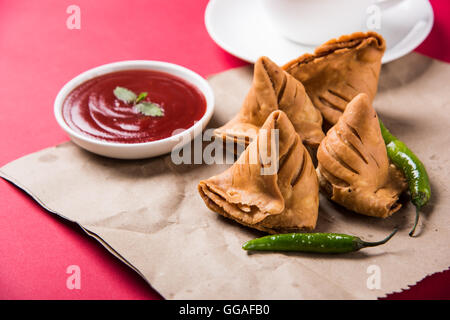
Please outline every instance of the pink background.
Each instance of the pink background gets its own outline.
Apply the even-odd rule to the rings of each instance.
[[[0,0],[0,137],[0,166],[27,154],[69,140],[56,123],[52,115],[53,99],[63,84],[79,73],[97,65],[120,60],[137,59],[162,60],[187,66],[204,76],[246,64],[223,51],[208,36],[203,21],[207,0],[129,0],[125,1],[49,0],[30,1],[22,0]],[[0,178],[0,298],[7,299],[161,299],[159,295],[147,285],[145,281],[111,255],[75,225],[46,212],[24,193]],[[450,63],[450,0],[431,0],[437,19],[432,33],[417,51]],[[428,277],[409,290],[389,296],[390,299],[409,298],[450,298],[450,271]],[[81,9],[81,30],[67,30],[66,25],[66,7],[76,3]],[[67,290],[66,285],[66,267],[77,264],[81,269],[81,290]]]

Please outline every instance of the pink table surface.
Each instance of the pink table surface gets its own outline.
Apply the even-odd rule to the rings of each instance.
[[[220,49],[208,36],[203,21],[207,0],[129,0],[125,1],[51,0],[30,1],[22,0],[0,0],[0,166],[32,152],[67,141],[67,137],[55,122],[52,112],[54,97],[63,84],[82,71],[98,65],[114,61],[134,59],[163,60],[187,66],[204,76],[246,64]],[[75,225],[46,212],[24,193],[0,178],[0,299],[157,299],[161,298],[143,279],[111,255]],[[437,20],[432,33],[417,51],[450,63],[450,0],[432,0]],[[389,296],[390,299],[409,298],[450,298],[450,271],[431,275],[409,290]],[[81,30],[69,30],[66,26],[67,6],[77,4],[81,9]],[[81,270],[81,290],[68,290],[66,268],[71,265],[78,265]]]

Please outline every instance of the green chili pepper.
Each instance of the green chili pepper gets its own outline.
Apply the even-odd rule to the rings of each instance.
[[[268,251],[294,251],[305,252],[328,253],[344,253],[356,251],[366,247],[371,247],[381,245],[387,242],[397,232],[396,228],[389,236],[382,240],[377,242],[367,242],[362,240],[358,237],[344,234],[330,233],[295,233],[271,235],[266,236],[248,241],[241,247],[245,250]]]
[[[412,151],[401,141],[389,132],[380,120],[380,126],[382,135],[385,142],[388,156],[395,166],[402,170],[407,180],[411,197],[411,201],[416,208],[416,213],[414,225],[409,234],[412,237],[418,223],[420,210],[429,200],[431,196],[431,189],[427,172],[424,165]]]

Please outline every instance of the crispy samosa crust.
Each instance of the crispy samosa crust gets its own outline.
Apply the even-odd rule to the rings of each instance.
[[[399,196],[407,187],[403,174],[394,165],[390,166],[384,141],[382,137],[377,115],[371,104],[370,98],[365,94],[359,94],[349,103],[341,118],[328,132],[319,147],[317,156],[318,160],[318,172],[320,188],[335,202],[355,212],[370,216],[385,218],[398,210],[402,206],[398,201]]]
[[[212,210],[243,225],[270,233],[294,231],[300,229],[314,229],[317,221],[319,200],[318,195],[318,179],[309,154],[286,114],[281,111],[274,111],[269,116],[260,130],[258,135],[241,155],[235,164],[224,172],[199,183],[198,188],[200,194],[206,205]],[[273,129],[278,129],[278,148],[276,148],[276,140],[272,134]],[[264,159],[273,159],[270,163]],[[266,170],[266,174],[262,174],[262,170]]]
[[[374,32],[363,33],[359,32],[350,35],[346,35],[329,41],[318,47],[313,54],[306,54],[286,64],[283,69],[301,82],[304,86],[315,107],[320,110],[325,121],[332,125],[336,123],[350,101],[359,93],[366,93],[372,103],[375,96],[377,89],[382,57],[386,47],[382,36]]]
[[[306,145],[313,147],[317,147],[324,136],[322,129],[322,117],[320,113],[313,105],[302,84],[284,71],[267,57],[261,57],[256,62],[254,68],[254,76],[252,86],[247,95],[240,111],[233,119],[223,126],[215,130],[215,136],[224,140],[242,144],[246,146],[257,136],[260,128],[264,123],[271,112],[278,110],[284,111],[289,118],[298,134]]]

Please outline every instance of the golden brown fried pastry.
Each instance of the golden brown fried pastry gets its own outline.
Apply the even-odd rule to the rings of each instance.
[[[261,57],[256,62],[254,68],[254,76],[252,86],[246,97],[239,113],[225,125],[215,130],[215,136],[226,141],[248,145],[250,141],[258,135],[259,128],[263,125],[270,113],[277,110],[281,110],[286,113],[303,142],[307,145],[317,147],[324,136],[322,129],[322,117],[319,111],[314,107],[305,90],[302,84],[284,71],[267,57]]]
[[[325,120],[332,125],[336,123],[349,102],[359,93],[366,93],[372,103],[377,90],[379,76],[381,65],[381,60],[385,50],[385,40],[378,34],[373,32],[363,33],[359,32],[331,40],[318,47],[313,55],[306,54],[286,64],[283,68],[303,84],[315,107],[320,110]]]
[[[384,218],[389,216],[402,206],[398,202],[398,197],[407,187],[403,174],[393,165],[389,165],[385,144],[382,137],[377,114],[371,105],[370,98],[365,94],[359,94],[350,102],[339,121],[330,129],[320,145],[317,154],[319,183],[322,190],[335,202],[351,210],[365,215]]]
[[[310,156],[287,116],[281,111],[274,111],[269,116],[256,137],[242,154],[234,165],[224,172],[199,183],[198,190],[206,205],[212,210],[224,216],[247,226],[270,233],[285,232],[302,228],[311,229],[315,228],[318,212],[318,180]],[[278,150],[276,146],[276,140],[271,133],[273,129],[278,129]]]

